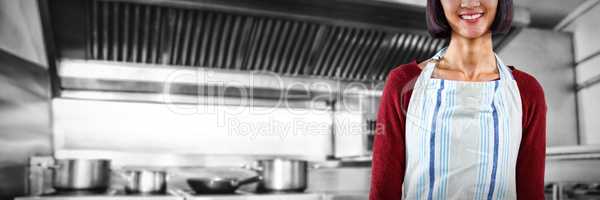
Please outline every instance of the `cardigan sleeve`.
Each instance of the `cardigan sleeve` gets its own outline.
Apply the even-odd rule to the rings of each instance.
[[[376,129],[373,150],[371,185],[369,196],[369,200],[386,200],[401,199],[402,195],[402,186],[404,179],[406,163],[405,156],[405,111],[402,101],[408,97],[409,98],[410,94],[406,95],[402,88],[405,88],[410,78],[407,72],[399,67],[390,73],[385,84],[377,117]]]
[[[517,159],[516,170],[516,181],[517,199],[540,200],[544,200],[544,181],[546,138],[546,118],[547,108],[542,87],[535,78],[525,73],[521,72],[519,77],[517,77],[521,97],[522,101],[523,113],[522,121],[523,125],[523,132]]]

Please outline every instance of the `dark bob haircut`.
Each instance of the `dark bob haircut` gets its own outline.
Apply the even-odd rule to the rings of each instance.
[[[446,38],[450,37],[452,30],[446,19],[442,5],[440,0],[427,0],[426,19],[428,30],[432,37],[437,38]],[[494,21],[491,26],[491,30],[493,34],[501,33],[505,33],[509,31],[511,26],[513,15],[513,4],[512,0],[498,0],[496,15]]]

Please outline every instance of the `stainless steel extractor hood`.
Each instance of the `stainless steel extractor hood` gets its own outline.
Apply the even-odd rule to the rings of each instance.
[[[424,18],[424,6],[390,1],[322,0],[269,0],[253,1],[231,0],[222,1],[212,0],[180,0],[166,1],[162,0],[146,1],[137,0],[121,1],[93,0],[84,1],[72,0],[50,0],[48,5],[56,47],[60,60],[82,60],[121,63],[149,64],[153,66],[202,68],[235,73],[257,71],[272,73],[287,77],[343,81],[381,83],[391,69],[412,59],[425,59],[449,42],[444,39],[434,39],[427,35]],[[495,36],[495,47],[501,47],[528,21],[527,14],[518,10],[514,29],[509,34]],[[68,81],[62,81],[61,88],[65,90],[96,89],[86,87],[85,80],[72,81],[73,77]],[[89,85],[98,86],[96,81]],[[136,91],[135,87],[126,89]],[[99,89],[112,90],[108,87]]]

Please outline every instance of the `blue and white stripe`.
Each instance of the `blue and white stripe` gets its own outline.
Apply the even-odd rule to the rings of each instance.
[[[488,157],[489,159],[490,154],[488,153],[490,148],[490,135],[491,137],[494,130],[490,131],[491,124],[493,124],[493,118],[492,113],[493,109],[491,104],[485,103],[480,107],[483,112],[479,115],[479,119],[481,130],[479,141],[480,145],[479,149],[480,153],[478,162],[480,166],[478,169],[476,189],[475,199],[484,199],[484,197],[488,188],[485,187],[489,181],[490,176],[487,175],[491,173],[489,170],[492,167],[489,167],[490,163]],[[489,95],[493,90],[490,83],[484,87],[485,92],[482,92],[480,98],[484,99],[485,102],[492,102],[493,95]]]
[[[491,200],[493,196],[496,184],[496,179],[498,167],[497,168],[498,162],[498,157],[499,135],[499,125],[498,112],[495,99],[492,102],[492,109],[493,125],[494,129],[493,134],[494,132],[493,147],[493,151],[492,170],[487,199]],[[494,93],[492,93],[492,96],[495,96],[498,86],[498,81],[494,81]]]
[[[450,137],[450,129],[452,128],[451,123],[447,123],[451,118],[454,111],[452,108],[455,102],[455,89],[452,84],[446,86],[447,94],[444,98],[448,101],[442,102],[446,104],[443,108],[441,119],[443,122],[440,131],[440,160],[440,166],[438,169],[439,179],[440,177],[439,186],[437,192],[438,195],[436,199],[443,199],[442,197],[446,196],[448,179],[448,168]]]
[[[435,159],[436,161],[435,152],[436,148],[435,147],[436,134],[437,130],[436,127],[438,124],[438,116],[442,101],[442,93],[444,89],[444,80],[440,80],[440,86],[437,92],[435,110],[434,108],[434,113],[432,117],[432,126],[430,135],[429,146],[430,146],[429,151],[429,187],[428,200],[432,200],[433,190],[434,190],[435,176]]]

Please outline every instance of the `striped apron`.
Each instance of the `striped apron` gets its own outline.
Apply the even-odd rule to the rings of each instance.
[[[407,167],[402,191],[404,199],[425,199],[429,200],[448,199],[516,199],[515,171],[516,161],[522,133],[522,115],[521,100],[517,84],[510,71],[496,55],[500,79],[487,82],[470,82],[430,78],[437,62],[430,62],[424,69],[416,81],[406,116],[406,143]],[[442,49],[431,59],[439,61],[447,49]]]

